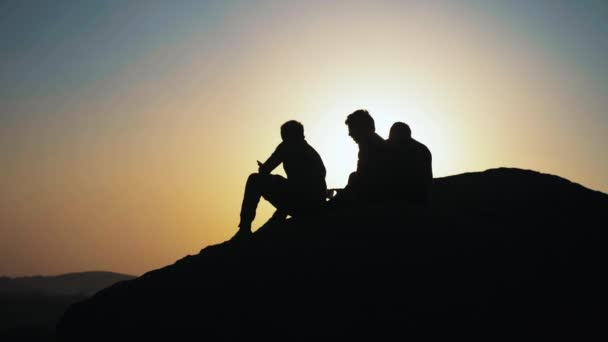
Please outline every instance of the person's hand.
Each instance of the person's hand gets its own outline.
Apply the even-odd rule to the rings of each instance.
[[[262,163],[258,160],[257,159],[258,170],[259,173],[262,173],[262,169],[264,164]]]

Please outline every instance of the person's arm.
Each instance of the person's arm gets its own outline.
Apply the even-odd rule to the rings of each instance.
[[[279,165],[283,162],[283,145],[281,142],[277,147],[268,159],[263,163],[259,165],[258,173],[262,174],[268,174],[271,172]]]

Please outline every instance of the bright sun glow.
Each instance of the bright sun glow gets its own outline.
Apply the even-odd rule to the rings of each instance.
[[[597,190],[608,191],[608,158],[604,157],[608,134],[606,63],[605,6],[581,5],[572,0],[553,7],[542,1],[529,2],[463,1],[226,1],[134,2],[126,12],[122,1],[103,5],[101,12],[82,1],[70,3],[69,10],[55,2],[38,2],[36,14],[16,0],[3,9],[3,50],[0,83],[0,234],[0,275],[52,273],[103,268],[135,275],[170,263],[188,253],[198,253],[202,247],[224,241],[235,234],[247,176],[257,170],[256,161],[268,158],[280,142],[280,125],[293,118],[303,123],[307,141],[320,153],[327,170],[328,187],[344,188],[349,174],[356,169],[358,147],[348,135],[346,115],[364,107],[375,120],[377,133],[386,139],[393,122],[402,121],[411,126],[413,137],[430,148],[435,178],[505,166],[525,168],[557,175]],[[263,199],[253,226],[257,229],[275,210]],[[284,175],[282,165],[273,171]]]
[[[315,114],[310,115],[319,119],[306,125],[306,134],[309,141],[319,152],[322,156],[327,169],[327,182],[329,187],[343,187],[346,183],[349,173],[356,169],[358,148],[354,141],[348,136],[348,131],[344,122],[348,114],[358,109],[367,109],[374,119],[377,133],[386,139],[393,123],[400,121],[407,123],[412,129],[414,138],[424,143],[433,151],[434,147],[442,146],[444,153],[449,145],[445,135],[434,120],[442,114],[433,106],[428,97],[400,86],[388,87],[374,87],[375,82],[369,82],[370,86],[366,87],[360,82],[356,84],[352,82],[350,86],[337,87],[322,103],[322,108],[316,108]]]

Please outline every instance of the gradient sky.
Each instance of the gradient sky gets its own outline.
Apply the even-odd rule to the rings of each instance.
[[[356,145],[349,139],[344,121],[347,113],[366,107],[375,118],[378,133],[385,137],[393,121],[404,121],[411,125],[414,136],[432,150],[436,177],[503,166],[520,167],[558,175],[593,189],[608,192],[608,18],[608,1],[213,1],[1,1],[0,11],[0,275],[54,274],[90,270],[108,270],[138,275],[225,240],[235,233],[245,180],[280,142],[279,125],[292,118],[303,122],[308,142],[320,152],[327,167],[329,187],[344,187],[348,175],[356,166]],[[269,204],[262,204],[254,230],[272,213]]]

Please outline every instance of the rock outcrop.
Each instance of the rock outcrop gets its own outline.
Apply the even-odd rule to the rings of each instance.
[[[607,259],[605,225],[608,214],[608,195],[587,189],[559,177],[526,170],[502,168],[435,179],[432,206],[426,211],[396,203],[374,206],[348,213],[336,211],[319,217],[266,224],[247,242],[228,242],[204,248],[198,255],[188,256],[169,266],[149,272],[138,278],[118,283],[69,308],[58,326],[58,341],[120,340],[163,338],[174,340],[276,340],[280,341],[360,338],[402,340],[409,338],[478,338],[486,340],[532,338],[602,339],[606,337],[605,323],[608,300],[603,273]]]

